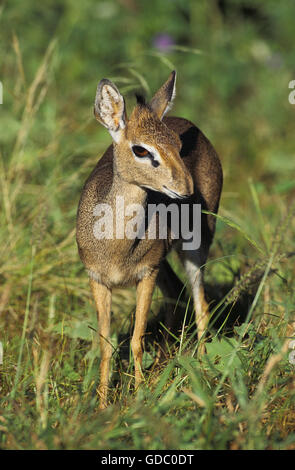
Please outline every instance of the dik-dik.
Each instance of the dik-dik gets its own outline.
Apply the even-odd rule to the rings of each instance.
[[[124,99],[115,85],[105,78],[99,82],[95,99],[94,113],[97,120],[108,129],[113,141],[97,164],[84,185],[78,209],[77,224],[77,241],[80,257],[87,270],[98,315],[98,330],[101,352],[99,396],[101,409],[106,407],[112,345],[110,341],[110,323],[112,288],[136,285],[137,300],[134,330],[131,343],[135,367],[135,386],[137,387],[142,379],[143,342],[152,296],[156,283],[168,298],[175,297],[175,275],[165,258],[172,247],[176,249],[182,262],[192,289],[199,342],[204,335],[209,314],[204,292],[201,267],[205,264],[215,230],[215,216],[203,214],[201,218],[201,243],[198,249],[183,249],[182,241],[171,236],[171,226],[169,216],[167,220],[167,235],[165,239],[159,237],[159,229],[155,238],[148,237],[147,226],[143,237],[130,238],[121,227],[119,237],[97,237],[94,229],[98,216],[97,207],[111,207],[115,219],[117,201],[123,202],[122,210],[135,204],[143,208],[145,220],[148,204],[189,204],[190,209],[197,203],[207,211],[217,213],[222,185],[222,171],[219,159],[212,145],[199,129],[188,120],[177,117],[164,117],[171,107],[175,96],[176,72],[172,73],[148,104],[140,96],[129,118],[127,117]],[[125,218],[126,225],[131,216],[129,211],[129,217]],[[117,221],[110,220],[112,226]],[[158,216],[156,224],[161,223]]]

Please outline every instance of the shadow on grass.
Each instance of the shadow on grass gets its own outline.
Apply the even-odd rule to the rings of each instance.
[[[160,363],[165,362],[171,358],[178,349],[183,333],[185,337],[185,347],[194,347],[197,342],[197,335],[193,303],[190,298],[190,294],[180,280],[179,282],[178,289],[175,293],[175,299],[169,303],[163,299],[163,303],[160,308],[158,314],[148,321],[145,338],[145,351],[151,353],[154,357],[158,356]],[[234,301],[229,301],[226,300],[236,287],[237,283],[223,284],[205,284],[206,298],[208,303],[211,316],[208,327],[207,340],[218,331],[224,335],[231,336],[234,332],[234,327],[242,324],[246,319],[250,308],[258,288],[260,279],[262,278],[263,273],[259,274],[248,288],[241,291],[240,295],[236,296]],[[117,360],[126,370],[130,360],[130,344],[133,326],[128,333],[119,335],[118,341],[119,347]],[[167,318],[167,308],[174,319],[173,324],[168,333],[165,323]],[[150,369],[154,367],[154,363],[145,368]]]

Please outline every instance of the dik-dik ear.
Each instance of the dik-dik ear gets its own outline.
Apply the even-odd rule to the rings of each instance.
[[[110,81],[106,79],[102,79],[98,85],[95,99],[94,112],[96,119],[108,129],[114,141],[118,143],[122,129],[124,129],[126,125],[126,115],[124,99],[115,85]]]
[[[170,75],[168,79],[157,92],[152,99],[149,105],[159,118],[162,119],[166,113],[170,110],[173,104],[173,101],[175,97],[176,89],[176,71],[173,71]]]

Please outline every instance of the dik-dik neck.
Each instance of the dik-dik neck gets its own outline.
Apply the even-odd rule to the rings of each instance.
[[[133,183],[130,183],[122,179],[120,175],[114,170],[112,187],[108,196],[109,202],[112,204],[116,203],[117,197],[124,197],[124,203],[125,207],[131,204],[138,204],[144,207],[146,203],[147,195],[146,191],[144,189]]]

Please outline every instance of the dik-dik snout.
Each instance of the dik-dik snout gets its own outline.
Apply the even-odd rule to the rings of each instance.
[[[164,193],[173,199],[178,198],[182,199],[191,196],[194,192],[194,186],[193,179],[187,168],[184,164],[180,156],[179,152],[174,152],[173,158],[170,158],[169,155],[164,155],[168,163],[166,169],[166,173],[165,178],[167,182],[163,181],[162,188],[160,191]]]

